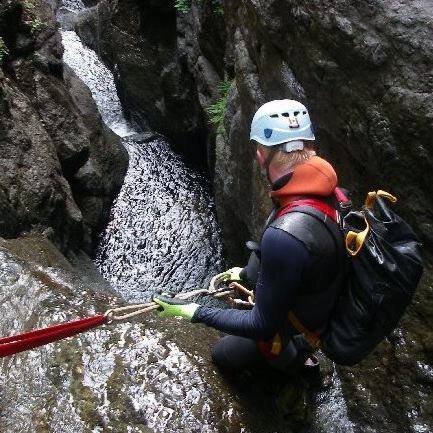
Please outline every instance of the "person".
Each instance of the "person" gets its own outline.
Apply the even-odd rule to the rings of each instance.
[[[337,175],[330,163],[315,154],[315,138],[307,108],[299,102],[285,99],[271,101],[260,107],[252,119],[250,139],[256,147],[256,159],[271,188],[270,195],[276,207],[268,220],[258,249],[252,253],[247,266],[229,269],[225,274],[226,279],[246,282],[255,285],[255,304],[252,310],[223,309],[195,304],[160,296],[153,298],[161,306],[162,316],[179,316],[216,328],[225,334],[213,347],[212,360],[221,369],[232,373],[266,364],[280,370],[286,370],[296,361],[307,364],[312,361],[313,344],[302,331],[319,337],[324,330],[340,290],[342,270],[343,239],[335,219],[329,217],[329,208],[333,211],[334,193],[337,186]],[[323,209],[317,210],[316,206],[308,206],[308,200],[323,203]],[[294,208],[287,212],[295,203],[303,203],[303,209]]]

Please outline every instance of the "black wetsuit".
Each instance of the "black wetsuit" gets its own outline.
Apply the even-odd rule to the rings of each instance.
[[[335,283],[340,269],[340,248],[337,237],[339,232],[335,223],[327,221],[326,225],[321,219],[327,219],[319,213],[315,216],[294,212],[277,220],[265,230],[260,246],[261,262],[255,293],[255,306],[251,311],[239,310],[227,310],[201,306],[197,310],[192,321],[201,322],[220,330],[230,335],[220,340],[213,352],[214,361],[222,367],[235,370],[261,362],[263,358],[257,348],[256,341],[266,341],[272,339],[279,332],[287,344],[297,332],[289,324],[287,320],[288,313],[291,309],[308,329],[321,332],[325,326],[341,286]],[[329,229],[330,224],[335,225],[334,236]]]

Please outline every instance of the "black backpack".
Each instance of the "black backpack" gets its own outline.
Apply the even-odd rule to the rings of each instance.
[[[340,225],[345,237],[346,246],[349,256],[346,263],[347,282],[341,293],[325,331],[321,336],[321,348],[327,356],[338,364],[351,366],[361,361],[385,338],[393,331],[413,296],[423,271],[421,252],[421,245],[410,226],[389,207],[389,203],[397,201],[394,197],[383,191],[368,193],[367,201],[361,211],[354,211],[350,202],[339,202]]]
[[[393,331],[413,296],[423,272],[421,253],[421,245],[410,226],[389,207],[389,203],[396,203],[396,198],[381,190],[369,193],[365,204],[360,212],[353,210],[352,204],[341,189],[337,188],[333,199],[326,203],[317,198],[303,199],[293,202],[288,206],[271,215],[267,224],[285,214],[294,212],[307,214],[322,222],[327,228],[337,245],[341,245],[339,253],[340,271],[333,284],[341,286],[340,294],[325,330],[320,336],[305,327],[291,310],[288,316],[288,321],[306,340],[313,349],[321,348],[324,353],[337,364],[351,366],[360,362],[383,340]],[[315,237],[303,226],[296,233],[296,237],[307,244]],[[336,209],[339,218],[329,215]],[[342,249],[345,242],[347,253]]]

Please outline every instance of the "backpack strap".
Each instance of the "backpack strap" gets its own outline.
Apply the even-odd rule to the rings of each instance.
[[[293,312],[294,311],[289,311],[288,318],[289,321],[293,327],[295,329],[302,335],[311,347],[315,350],[321,347],[321,340],[319,334],[311,331],[304,326]]]

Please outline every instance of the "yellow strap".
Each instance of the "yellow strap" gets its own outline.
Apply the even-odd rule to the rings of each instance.
[[[349,231],[346,236],[345,242],[347,251],[352,256],[356,256],[361,250],[365,242],[370,231],[370,226],[367,220],[364,215],[365,229],[360,232]],[[378,190],[377,192],[369,192],[365,201],[365,208],[372,209],[378,197],[386,198],[388,200],[393,203],[397,201],[396,197],[387,192],[382,190]]]
[[[303,325],[292,311],[290,311],[288,315],[288,318],[291,323],[296,330],[303,335],[306,340],[312,348],[316,349],[320,347],[321,343],[320,338],[315,334],[309,330]]]
[[[281,338],[279,334],[278,334],[273,338],[271,350],[271,354],[275,355],[279,355],[282,349],[282,343]]]
[[[362,248],[370,230],[370,226],[367,220],[364,215],[364,219],[366,226],[364,230],[358,233],[353,231],[349,231],[346,236],[345,242],[347,251],[351,256],[355,256],[359,253]]]
[[[372,208],[375,202],[378,197],[386,198],[388,200],[393,203],[397,203],[397,198],[389,193],[385,191],[381,190],[376,191],[378,192],[369,192],[365,201],[365,207],[369,208],[370,209]]]

